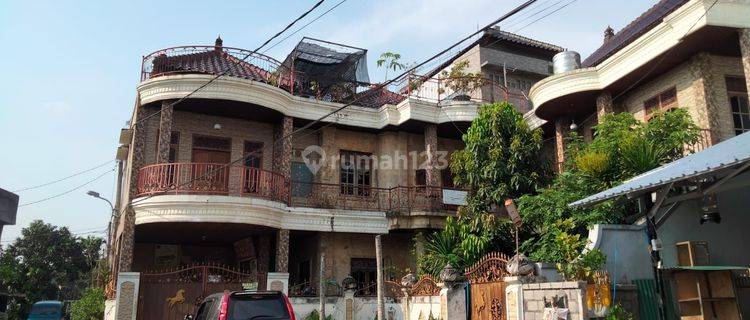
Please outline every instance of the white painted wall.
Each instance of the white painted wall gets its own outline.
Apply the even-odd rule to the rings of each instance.
[[[650,260],[648,240],[645,227],[633,225],[600,225],[595,226],[589,230],[589,241],[587,248],[597,248],[603,252],[606,256],[606,268],[609,273],[611,278],[618,283],[630,284],[632,280],[649,279],[654,278],[651,260]]]

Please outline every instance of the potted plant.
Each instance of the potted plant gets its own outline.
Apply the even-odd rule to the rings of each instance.
[[[480,73],[465,72],[469,66],[469,62],[466,60],[462,60],[453,65],[450,71],[444,69],[441,73],[441,80],[444,81],[446,87],[448,88],[454,93],[453,100],[458,101],[469,101],[471,98],[470,93],[475,90],[480,88],[484,84],[485,80]],[[445,93],[445,89],[441,87],[437,90],[441,94]]]

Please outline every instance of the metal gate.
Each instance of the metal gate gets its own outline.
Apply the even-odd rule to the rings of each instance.
[[[509,274],[506,269],[508,258],[505,254],[499,253],[490,253],[484,257],[467,270],[466,275],[470,285],[470,312],[472,320],[506,320],[506,315],[505,290],[506,284],[502,279]]]
[[[241,290],[245,287],[265,288],[264,278],[261,274],[245,272],[236,269],[218,265],[200,265],[165,271],[142,273],[140,279],[138,309],[137,318],[143,320],[182,320],[186,314],[194,314],[195,309],[206,296],[226,290],[235,291]]]

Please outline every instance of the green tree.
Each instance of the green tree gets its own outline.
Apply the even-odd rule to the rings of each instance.
[[[507,199],[512,199],[535,190],[541,186],[543,167],[537,159],[541,150],[541,131],[531,130],[519,112],[510,104],[504,102],[481,106],[477,117],[463,137],[465,148],[452,154],[451,159],[451,169],[454,175],[454,183],[469,190],[466,206],[460,208],[458,217],[447,219],[444,229],[427,237],[424,254],[419,261],[419,272],[437,275],[447,262],[458,268],[466,268],[491,251],[512,252],[514,247],[512,237],[512,227],[506,219],[499,219],[493,214],[489,213],[491,204],[501,204]]]
[[[380,56],[376,63],[378,67],[385,67],[385,79],[387,82],[388,76],[388,71],[390,70],[397,71],[402,70],[407,66],[404,64],[399,62],[401,56],[399,53],[387,52],[383,52]]]
[[[12,294],[25,295],[26,299],[22,301],[13,301],[9,313],[10,317],[24,318],[29,304],[41,300],[70,299],[76,298],[81,290],[89,285],[92,266],[91,261],[97,261],[99,257],[87,257],[87,249],[98,253],[101,249],[95,247],[97,243],[100,247],[103,241],[91,239],[86,240],[72,235],[66,227],[59,228],[36,220],[22,230],[21,234],[0,256],[0,291],[8,292]]]
[[[73,302],[71,306],[71,313],[72,319],[79,320],[96,320],[104,318],[105,300],[104,288],[88,288],[83,293],[80,299]]]
[[[569,203],[612,187],[630,178],[682,157],[685,146],[694,143],[698,137],[698,129],[684,109],[678,109],[657,115],[648,122],[640,122],[627,112],[606,116],[603,122],[595,127],[596,135],[590,143],[585,143],[576,135],[572,133],[566,155],[565,172],[557,176],[549,187],[538,190],[536,195],[530,194],[521,197],[518,202],[520,212],[529,232],[522,248],[534,260],[547,262],[568,263],[570,257],[560,250],[558,240],[563,239],[577,239],[579,247],[583,247],[589,227],[599,223],[622,223],[624,218],[636,211],[632,204],[609,201],[590,207],[568,207]]]

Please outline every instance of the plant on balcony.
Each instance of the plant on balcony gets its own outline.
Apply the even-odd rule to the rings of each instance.
[[[390,70],[397,71],[402,70],[407,66],[404,64],[399,62],[401,56],[399,53],[395,53],[387,51],[387,52],[382,53],[376,63],[378,67],[384,67],[385,69],[384,81],[388,81],[388,71]]]
[[[684,109],[677,109],[657,115],[647,123],[637,121],[632,114],[624,113],[606,116],[603,122],[595,127],[596,135],[590,143],[584,143],[580,137],[574,133],[570,135],[566,156],[565,171],[556,177],[549,187],[540,189],[537,195],[528,195],[521,197],[517,203],[525,225],[529,226],[528,235],[522,246],[522,251],[528,252],[531,259],[551,263],[566,262],[556,242],[561,233],[579,237],[579,246],[583,247],[588,228],[594,224],[607,223],[623,223],[625,217],[635,213],[636,209],[633,205],[609,201],[590,207],[583,208],[579,207],[571,208],[568,204],[592,194],[608,189],[634,176],[648,171],[682,156],[684,146],[693,143],[697,140],[699,130]]]
[[[448,263],[457,268],[464,268],[471,265],[490,251],[513,252],[512,228],[509,222],[490,213],[490,206],[534,191],[542,185],[543,169],[542,164],[537,160],[541,150],[541,131],[531,130],[519,112],[510,104],[504,102],[481,106],[477,117],[462,138],[466,148],[452,154],[450,167],[453,173],[455,184],[470,190],[466,206],[460,208],[458,217],[447,219],[445,229],[427,237],[424,256],[419,262],[420,272],[435,275]]]
[[[470,100],[470,93],[475,90],[480,88],[485,84],[485,80],[481,73],[476,73],[466,72],[466,70],[470,65],[468,60],[464,60],[457,62],[451,67],[450,71],[444,69],[441,73],[442,82],[451,90],[454,95],[453,100],[460,101],[466,101]],[[445,93],[445,89],[441,87],[437,90],[441,94]]]

